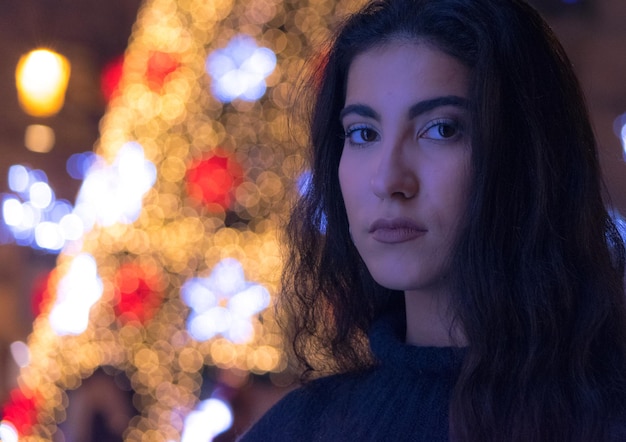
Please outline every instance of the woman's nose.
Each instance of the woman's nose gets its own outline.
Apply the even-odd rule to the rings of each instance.
[[[401,143],[397,143],[390,145],[381,145],[380,153],[376,159],[377,163],[373,168],[373,175],[371,179],[371,188],[374,194],[381,199],[397,197],[408,199],[413,197],[419,192],[419,182],[414,162],[406,156]]]

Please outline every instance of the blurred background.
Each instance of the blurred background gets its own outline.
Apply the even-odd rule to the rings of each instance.
[[[154,392],[184,383],[177,377],[184,360],[201,359],[181,370],[191,376],[188,389],[169,393],[209,400],[219,390],[239,422],[238,432],[289,389],[279,374],[285,370],[284,356],[273,354],[280,346],[268,319],[250,322],[256,333],[253,346],[230,329],[192,331],[191,322],[170,320],[198,309],[185,299],[185,305],[170,299],[170,292],[192,293],[193,282],[203,278],[205,290],[219,270],[262,282],[270,294],[275,291],[276,277],[253,264],[273,255],[275,223],[270,208],[288,192],[294,152],[274,147],[285,143],[283,111],[285,91],[293,85],[295,71],[307,53],[306,46],[322,37],[345,2],[256,0],[248,3],[222,0],[207,10],[193,0],[143,2],[139,0],[3,0],[0,9],[0,188],[3,207],[0,219],[0,403],[9,403],[22,412],[38,408],[49,393],[57,401],[22,426],[36,426],[40,439],[76,440],[55,430],[56,424],[77,426],[88,417],[68,411],[95,399],[130,409],[117,427],[136,429],[98,440],[134,439],[162,425],[152,412]],[[533,4],[547,17],[569,54],[585,90],[599,142],[601,161],[610,202],[615,211],[626,215],[626,3],[622,0],[533,0]],[[108,162],[120,161],[125,144],[115,138],[118,131],[142,145],[140,164],[154,188],[141,191],[156,209],[129,217],[142,227],[111,234],[115,222],[94,221],[94,231],[81,227],[89,239],[83,242],[69,232],[62,242],[35,233],[35,220],[29,229],[18,227],[12,205],[55,206],[58,218],[71,214],[89,167],[99,161],[93,152]],[[52,310],[50,272],[79,256],[77,249],[89,252],[98,265],[105,300],[112,306],[96,314],[98,325],[79,330],[55,330],[53,347],[61,353],[76,351],[111,331],[111,347],[97,347],[98,360],[74,361],[81,368],[53,378],[56,390],[37,392],[36,376],[28,373],[18,382],[19,374],[48,342],[49,331],[36,329],[36,317]],[[257,61],[266,53],[243,47],[249,42],[236,36],[246,34],[276,53],[260,63],[274,64],[261,73],[272,93],[232,96],[223,91],[193,93],[206,81],[188,73],[205,62],[192,53],[196,50],[224,55],[231,43]],[[30,51],[44,47],[62,55],[70,68],[63,102],[56,111],[34,110],[18,98],[16,71]],[[190,226],[215,240],[195,244],[193,253],[174,257],[174,251],[144,246],[160,242],[151,236],[161,226]],[[144,300],[120,311],[125,284],[133,285],[133,297],[156,292],[172,316],[151,316],[144,313],[154,307]],[[217,172],[227,177],[227,189],[208,196],[197,175]],[[167,366],[158,385],[141,377],[143,357],[155,359],[145,365]],[[151,104],[133,107],[133,97],[171,110],[142,120],[141,116],[149,113]],[[37,369],[63,372],[67,359],[41,355],[55,362]],[[177,114],[158,100],[176,101],[196,102]],[[37,203],[37,192],[20,188],[20,176],[31,184],[37,181],[44,203]],[[180,434],[184,417],[169,418],[172,434]],[[186,330],[178,350],[170,338],[177,328]],[[142,80],[133,80],[133,67],[142,61],[149,67],[141,71]],[[258,301],[248,315],[258,315],[270,302]],[[128,82],[119,87],[125,51]],[[185,414],[195,407],[192,399],[180,399]],[[124,343],[142,348],[129,356],[124,353]],[[168,353],[177,354],[177,364],[161,363]],[[156,320],[174,324],[150,332]],[[249,362],[223,356],[225,349]],[[260,203],[249,195],[261,191]],[[99,394],[117,388],[122,394]],[[255,127],[256,134],[248,134],[244,128]],[[20,384],[23,396],[12,394]],[[155,167],[166,177],[155,178]],[[216,78],[209,64],[206,72]],[[103,123],[105,112],[113,116]],[[135,64],[128,59],[136,52]],[[45,66],[34,71],[49,72]],[[143,9],[143,21],[136,20]]]

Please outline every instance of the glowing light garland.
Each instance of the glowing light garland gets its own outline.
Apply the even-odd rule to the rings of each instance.
[[[290,95],[296,86],[308,49],[325,39],[332,24],[362,1],[308,0],[148,0],[141,9],[125,58],[120,82],[110,96],[109,108],[101,123],[101,134],[94,158],[74,157],[73,163],[90,162],[73,214],[82,222],[83,235],[66,242],[46,291],[53,299],[44,305],[25,348],[16,345],[23,356],[18,389],[7,406],[0,432],[8,440],[18,433],[20,441],[50,441],[67,414],[68,390],[76,389],[100,367],[109,366],[125,372],[135,393],[134,404],[139,412],[123,435],[126,442],[192,440],[199,419],[211,420],[201,437],[210,438],[230,425],[228,404],[201,397],[202,371],[205,366],[262,374],[283,372],[287,366],[281,336],[269,305],[278,288],[281,261],[277,236],[279,221],[287,211],[303,161],[287,125]],[[225,159],[210,164],[227,172],[217,184],[231,183],[228,191],[194,179],[189,170],[211,157]],[[220,316],[223,322],[208,318],[202,335],[196,335],[187,329],[195,316]],[[189,192],[189,182],[211,192],[209,199],[201,192],[202,205]],[[136,315],[145,301],[153,308],[149,315]],[[6,210],[25,204],[18,198]],[[73,300],[80,291],[86,293],[80,301]],[[47,200],[42,190],[40,204]]]

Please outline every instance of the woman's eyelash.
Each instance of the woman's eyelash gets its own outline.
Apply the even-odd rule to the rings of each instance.
[[[369,126],[365,125],[358,125],[354,126],[351,126],[346,129],[344,134],[345,138],[348,138],[353,134],[358,131],[366,129],[370,129]]]
[[[416,137],[428,140],[437,141],[452,141],[456,140],[462,136],[464,131],[462,124],[457,119],[447,118],[437,118],[426,123],[417,133]],[[379,133],[371,126],[367,124],[355,124],[344,129],[344,139],[354,145],[364,145],[379,140]]]
[[[429,122],[423,129],[419,131],[418,136],[420,138],[425,138],[439,140],[445,140],[457,138],[463,133],[463,128],[460,122],[454,119],[440,118]],[[446,133],[442,132],[445,130],[449,131]]]
[[[369,143],[374,141],[378,138],[378,134],[375,129],[368,125],[362,124],[359,124],[348,127],[345,131],[345,139],[349,141],[352,144],[357,145],[361,145]]]

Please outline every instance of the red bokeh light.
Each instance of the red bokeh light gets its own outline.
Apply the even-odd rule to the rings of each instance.
[[[192,199],[205,204],[210,207],[213,203],[220,206],[224,209],[228,209],[231,206],[233,190],[241,183],[243,176],[243,172],[241,166],[225,153],[219,151],[210,156],[195,162],[188,168],[186,180],[187,182],[187,193]]]
[[[112,60],[104,66],[101,76],[101,90],[104,98],[107,103],[117,95],[120,81],[122,76],[124,60],[124,56],[122,55]]]
[[[145,77],[150,88],[155,91],[159,91],[163,86],[167,80],[168,76],[179,68],[180,64],[177,55],[163,52],[155,51],[150,54],[147,64]]]
[[[31,429],[37,421],[37,405],[38,401],[36,395],[30,393],[26,394],[18,388],[10,392],[9,399],[2,408],[2,420],[10,422],[21,436],[29,434]]]
[[[31,299],[31,306],[33,317],[37,317],[42,313],[48,312],[54,300],[54,288],[57,282],[57,270],[55,269],[49,272],[40,275],[34,280]]]
[[[161,289],[160,279],[155,269],[138,265],[133,263],[128,263],[121,266],[118,270],[115,279],[115,289],[117,300],[115,307],[116,314],[122,322],[126,322],[132,320],[136,320],[143,324],[151,320],[158,310],[162,302],[163,293]]]

